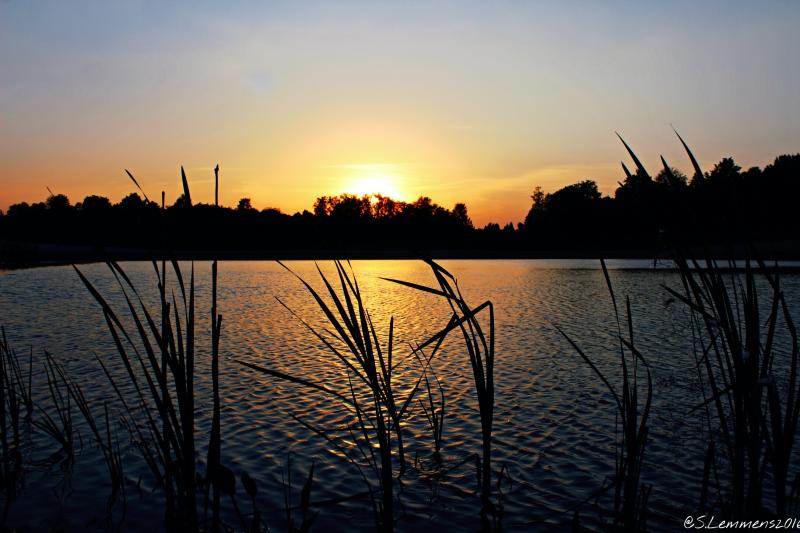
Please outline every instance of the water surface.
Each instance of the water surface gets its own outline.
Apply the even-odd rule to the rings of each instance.
[[[503,526],[510,530],[537,530],[546,525],[569,526],[575,508],[599,489],[614,470],[615,407],[608,391],[555,328],[562,327],[615,383],[620,382],[614,311],[599,263],[591,260],[454,260],[441,263],[456,275],[465,297],[474,306],[488,299],[494,302],[497,324],[494,462],[508,476],[503,485]],[[276,262],[220,262],[218,306],[223,316],[221,374],[223,461],[237,474],[248,471],[259,483],[258,502],[267,523],[274,528],[283,528],[283,482],[291,455],[296,500],[309,464],[316,463],[312,500],[321,501],[356,494],[365,489],[357,470],[342,457],[342,451],[298,423],[290,414],[319,429],[340,429],[353,420],[351,414],[325,397],[246,369],[235,358],[318,380],[345,392],[348,383],[340,365],[279,300],[316,327],[325,326],[320,312],[302,284]],[[651,524],[655,530],[675,529],[697,504],[702,473],[703,419],[686,415],[700,398],[686,310],[661,285],[679,287],[676,272],[653,268],[650,261],[611,261],[611,279],[618,298],[630,297],[637,346],[651,365],[654,381],[654,402],[643,479],[653,485],[650,501]],[[121,365],[99,309],[70,266],[0,272],[0,320],[18,353],[33,349],[35,367],[40,364],[43,348],[53,354],[82,386],[96,407],[106,400],[116,410],[114,394],[95,358],[101,358],[120,377]],[[57,524],[68,530],[103,529],[108,480],[103,462],[83,427],[83,443],[72,470],[31,465],[22,497],[12,506],[9,523],[32,529],[50,528]],[[424,341],[447,323],[448,306],[438,298],[379,279],[387,276],[431,285],[436,282],[424,262],[391,260],[352,262],[376,327],[384,336],[394,316],[396,357],[405,361],[398,371],[399,387],[407,387],[419,369],[409,356],[409,344]],[[407,424],[408,446],[416,461],[403,482],[398,510],[399,530],[477,529],[474,463],[469,462],[438,481],[426,475],[434,468],[431,443],[422,411],[417,408]],[[445,390],[447,408],[443,452],[445,464],[455,465],[480,451],[480,427],[470,366],[459,337],[448,339],[432,365]],[[125,527],[132,530],[161,529],[161,501],[123,428],[117,428],[129,482]],[[210,263],[196,262],[198,333],[198,440],[207,442],[211,399],[209,377]],[[321,506],[316,529],[369,529],[373,522],[368,499],[356,498],[340,504]],[[150,263],[122,263],[151,309],[158,310],[154,271]],[[119,311],[125,309],[119,288],[105,264],[79,267]],[[800,308],[800,276],[788,273],[782,281],[792,310]],[[322,289],[314,262],[287,262],[288,267]],[[55,447],[35,431],[30,437],[40,457]],[[598,513],[591,500],[580,512],[586,524],[597,524]],[[331,264],[320,263],[324,272],[334,274]],[[47,390],[39,382],[37,394],[45,398]],[[242,497],[242,508],[249,513],[249,501]],[[183,263],[186,277],[191,264]]]

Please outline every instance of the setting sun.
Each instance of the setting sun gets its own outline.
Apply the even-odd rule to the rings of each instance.
[[[346,180],[343,188],[343,192],[359,196],[370,195],[380,195],[392,198],[396,200],[407,200],[406,195],[403,193],[401,185],[404,179],[395,171],[394,165],[376,164],[365,164],[361,165],[351,165],[356,172],[350,178]]]

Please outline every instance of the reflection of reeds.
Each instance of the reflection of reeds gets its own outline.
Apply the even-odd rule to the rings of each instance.
[[[798,349],[797,334],[777,273],[772,274],[763,262],[753,265],[749,259],[745,262],[743,275],[731,261],[728,271],[711,258],[699,263],[680,254],[676,258],[684,290],[666,289],[689,308],[697,347],[696,360],[703,386],[704,401],[693,410],[706,410],[709,427],[709,447],[706,470],[713,470],[716,477],[722,477],[716,488],[717,505],[732,519],[762,518],[770,514],[764,508],[765,479],[771,474],[774,487],[775,516],[786,516],[789,508],[787,489],[789,466],[800,413],[800,386],[798,382]],[[778,346],[780,341],[789,342],[789,357],[787,362]],[[703,501],[713,485],[706,473],[703,485]],[[764,321],[762,301],[766,296],[769,311]],[[757,277],[768,283],[768,290],[759,289]],[[717,455],[721,455],[722,468],[718,467]],[[786,375],[786,382],[779,380],[779,375]]]
[[[650,487],[640,482],[640,473],[643,462],[648,430],[647,423],[651,407],[653,388],[650,371],[646,361],[634,344],[634,332],[630,301],[626,296],[627,331],[628,339],[624,338],[616,299],[605,262],[601,260],[602,269],[613,305],[617,324],[617,338],[619,345],[622,380],[620,393],[610,381],[586,354],[581,349],[561,328],[557,328],[610,392],[616,404],[618,417],[622,430],[616,451],[614,486],[615,490],[614,503],[614,525],[626,531],[646,531],[646,513]],[[639,397],[639,363],[644,366],[647,378],[646,393],[642,403]],[[631,354],[626,356],[626,349]]]

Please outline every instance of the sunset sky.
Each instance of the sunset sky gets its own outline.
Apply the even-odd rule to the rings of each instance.
[[[530,192],[538,184],[547,192],[581,179],[595,178],[604,194],[613,193],[626,152],[613,133],[619,130],[649,166],[657,171],[659,154],[688,173],[688,164],[670,125],[679,130],[706,168],[729,154],[743,167],[768,164],[776,155],[800,150],[800,1],[545,2],[272,2],[40,1],[0,0],[0,210],[17,201],[43,201],[49,188],[77,202],[90,193],[107,196],[115,202],[133,189],[123,170],[130,168],[151,198],[165,190],[170,204],[180,192],[180,164],[185,165],[195,201],[213,202],[213,165],[220,163],[220,201],[228,206],[247,195],[256,207],[280,207],[285,213],[310,208],[316,196],[376,191],[410,201],[423,194],[446,207],[465,201],[475,223],[520,221],[530,205]]]

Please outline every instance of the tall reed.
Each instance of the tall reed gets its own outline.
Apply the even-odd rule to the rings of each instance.
[[[111,489],[106,508],[109,525],[112,521],[112,509],[121,496],[123,503],[123,515],[119,524],[124,520],[126,499],[123,465],[118,441],[115,437],[112,441],[112,430],[107,401],[103,401],[103,412],[105,423],[105,433],[101,430],[89,401],[86,397],[81,386],[69,377],[67,373],[51,354],[45,352],[46,360],[46,366],[58,382],[63,386],[83,417],[94,440],[100,449],[109,474]]]
[[[281,262],[280,264],[301,281],[317,303],[333,330],[333,338],[320,332],[300,318],[306,328],[323,343],[327,350],[343,363],[349,394],[340,393],[317,381],[288,374],[242,361],[238,363],[258,371],[323,393],[326,397],[348,407],[356,417],[356,423],[362,439],[355,439],[361,458],[365,460],[378,481],[380,500],[374,503],[376,523],[381,531],[391,531],[394,527],[394,480],[393,469],[395,461],[403,462],[403,447],[400,421],[404,410],[396,401],[393,383],[393,318],[390,322],[387,344],[382,348],[368,310],[365,305],[357,282],[352,274],[347,272],[341,262],[336,261],[335,265],[340,286],[339,294],[319,268],[319,273],[333,304],[328,304],[313,287]],[[368,393],[369,400],[365,401],[357,389],[363,385]],[[393,434],[397,443],[398,459],[393,461]],[[346,452],[351,462],[358,466],[358,461]],[[362,476],[372,492],[372,485],[362,472]]]
[[[458,329],[461,333],[473,373],[481,424],[482,449],[481,464],[479,470],[481,493],[481,511],[482,525],[485,529],[489,527],[489,515],[494,513],[495,507],[492,501],[492,472],[491,461],[492,433],[494,413],[494,378],[495,332],[494,307],[491,301],[487,301],[474,308],[469,307],[462,295],[455,277],[433,260],[426,261],[439,285],[438,289],[406,281],[384,278],[388,281],[445,298],[450,307],[452,315],[446,327],[418,347],[422,349],[434,343],[437,348],[451,331]],[[485,309],[488,313],[488,333],[484,331],[478,316]]]
[[[160,307],[160,322],[146,306],[139,292],[123,269],[115,261],[107,264],[123,296],[135,330],[133,336],[107,301],[79,269],[74,267],[79,277],[99,305],[134,393],[132,398],[128,399],[104,364],[103,369],[127,412],[136,438],[148,466],[164,490],[166,503],[165,520],[168,529],[196,530],[200,525],[197,514],[197,498],[195,394],[195,280],[193,263],[187,288],[181,268],[175,259],[171,261],[172,272],[178,286],[180,298],[168,297],[166,261],[161,260],[161,268],[154,259],[152,263],[157,281]],[[217,310],[217,261],[212,264],[211,376],[213,391],[212,427],[208,445],[208,460],[205,475],[205,505],[207,510],[210,486],[212,493],[212,531],[220,531],[220,488],[223,478],[227,481],[220,463],[219,343],[222,317]],[[184,192],[184,205],[188,208],[191,204],[188,181],[182,167],[181,176]]]
[[[32,390],[31,382],[33,373],[32,364],[33,350],[30,351],[27,380],[23,375],[16,351],[9,345],[4,328],[0,328],[0,452],[2,456],[0,463],[0,488],[5,494],[5,515],[11,502],[16,495],[17,488],[21,481],[23,469],[22,440],[23,427],[31,422],[33,413]]]
[[[773,271],[760,261],[745,260],[743,273],[732,260],[724,267],[710,257],[701,262],[678,252],[675,258],[683,286],[682,292],[666,286],[667,291],[688,307],[697,344],[696,363],[703,386],[704,401],[692,410],[705,410],[709,429],[709,461],[717,476],[723,478],[716,491],[717,502],[727,517],[734,519],[764,518],[774,513],[783,518],[788,510],[788,475],[800,412],[800,384],[798,380],[798,351],[797,332],[782,289],[777,269]],[[765,493],[768,475],[772,477],[775,507],[772,511],[765,509]]]
[[[446,410],[444,390],[438,378],[432,370],[423,372],[425,383],[426,401],[419,398],[419,404],[430,427],[434,443],[434,457],[437,461],[441,459],[440,452],[441,452]],[[435,382],[439,395],[438,402],[435,393],[431,386],[431,375]]]
[[[165,520],[168,527],[197,528],[195,493],[194,411],[189,409],[194,393],[192,385],[194,344],[194,268],[191,273],[188,297],[179,265],[173,261],[173,270],[179,282],[184,317],[182,323],[178,303],[174,297],[171,304],[166,301],[166,291],[161,289],[164,278],[156,262],[152,262],[158,281],[163,313],[161,323],[157,324],[152,313],[148,310],[136,288],[120,266],[112,262],[108,266],[123,295],[137,335],[136,341],[113,309],[80,270],[75,267],[77,274],[99,304],[127,376],[134,389],[134,398],[126,398],[112,374],[105,370],[119,398],[126,409],[138,435],[149,435],[148,439],[139,442],[147,463],[164,490],[166,499]],[[174,310],[174,323],[170,315],[170,310]],[[150,442],[156,446],[151,450]]]
[[[605,261],[601,260],[602,269],[614,309],[617,328],[617,337],[621,375],[621,384],[618,390],[592,360],[564,330],[555,326],[611,393],[617,409],[617,419],[621,427],[615,453],[614,502],[613,525],[625,531],[647,531],[647,503],[651,486],[639,482],[649,429],[648,422],[652,402],[653,386],[649,365],[634,344],[634,328],[629,297],[625,298],[627,333],[627,339],[624,335],[616,298]],[[646,375],[646,386],[644,398],[640,398],[639,366],[644,368]]]
[[[309,284],[285,265],[279,263],[301,282],[317,304],[331,329],[320,331],[301,318],[279,300],[324,346],[329,353],[342,363],[341,386],[345,392],[341,392],[315,379],[301,377],[299,372],[287,373],[244,361],[237,361],[243,365],[268,375],[321,393],[331,401],[350,410],[356,422],[347,428],[356,444],[355,451],[345,447],[327,432],[300,421],[305,426],[338,448],[360,472],[372,496],[373,506],[377,528],[382,531],[394,530],[394,476],[402,476],[406,466],[402,424],[422,383],[425,372],[441,346],[443,335],[411,350],[423,361],[423,370],[403,399],[396,390],[396,361],[394,341],[394,319],[390,318],[386,343],[381,342],[351,267],[349,272],[340,261],[335,261],[338,291],[318,267],[319,274],[328,296],[329,302]],[[361,464],[365,464],[375,477],[368,478]],[[424,351],[432,345],[429,354]]]
[[[70,469],[74,458],[74,435],[72,415],[72,402],[67,387],[60,378],[59,370],[49,353],[45,351],[45,363],[44,367],[46,380],[51,402],[52,411],[56,415],[52,417],[46,408],[39,406],[40,418],[33,419],[33,424],[49,436],[60,445],[60,456],[53,455],[54,460],[57,456],[64,469]]]
[[[310,530],[315,519],[318,513],[311,511],[311,493],[313,484],[314,470],[314,462],[310,468],[306,480],[301,488],[299,505],[295,507],[292,502],[292,493],[293,487],[291,454],[289,454],[287,461],[286,476],[282,476],[282,481],[284,497],[284,508],[286,516],[287,526],[288,533],[306,533]],[[294,510],[296,509],[300,511],[299,523],[295,518]]]
[[[785,517],[789,506],[787,490],[789,468],[800,415],[800,391],[797,332],[780,283],[779,270],[768,268],[751,247],[747,251],[743,272],[733,259],[720,263],[705,253],[705,260],[693,259],[690,252],[677,242],[673,256],[682,281],[682,291],[665,286],[665,290],[688,307],[695,349],[695,363],[702,385],[703,401],[690,412],[704,410],[708,432],[706,460],[701,489],[701,508],[708,505],[712,471],[717,481],[715,506],[721,508],[726,517],[736,520],[769,517],[773,512],[764,508],[764,493],[768,477],[771,473],[774,488],[775,514]],[[686,142],[675,132],[690,160],[698,182],[703,181],[703,172]],[[632,150],[620,137],[640,172],[648,174]],[[662,163],[669,176],[671,172],[662,156]]]
[[[213,405],[212,410],[212,424],[209,443],[207,463],[212,493],[212,530],[216,533],[220,530],[220,479],[221,457],[220,402],[219,379],[219,345],[221,332],[222,316],[217,310],[217,297],[218,263],[215,259],[212,264],[212,292],[211,315],[211,329],[212,349],[211,372]],[[218,207],[218,186],[219,164],[214,168],[215,178],[215,206]],[[188,187],[184,176],[185,193],[188,198]]]

